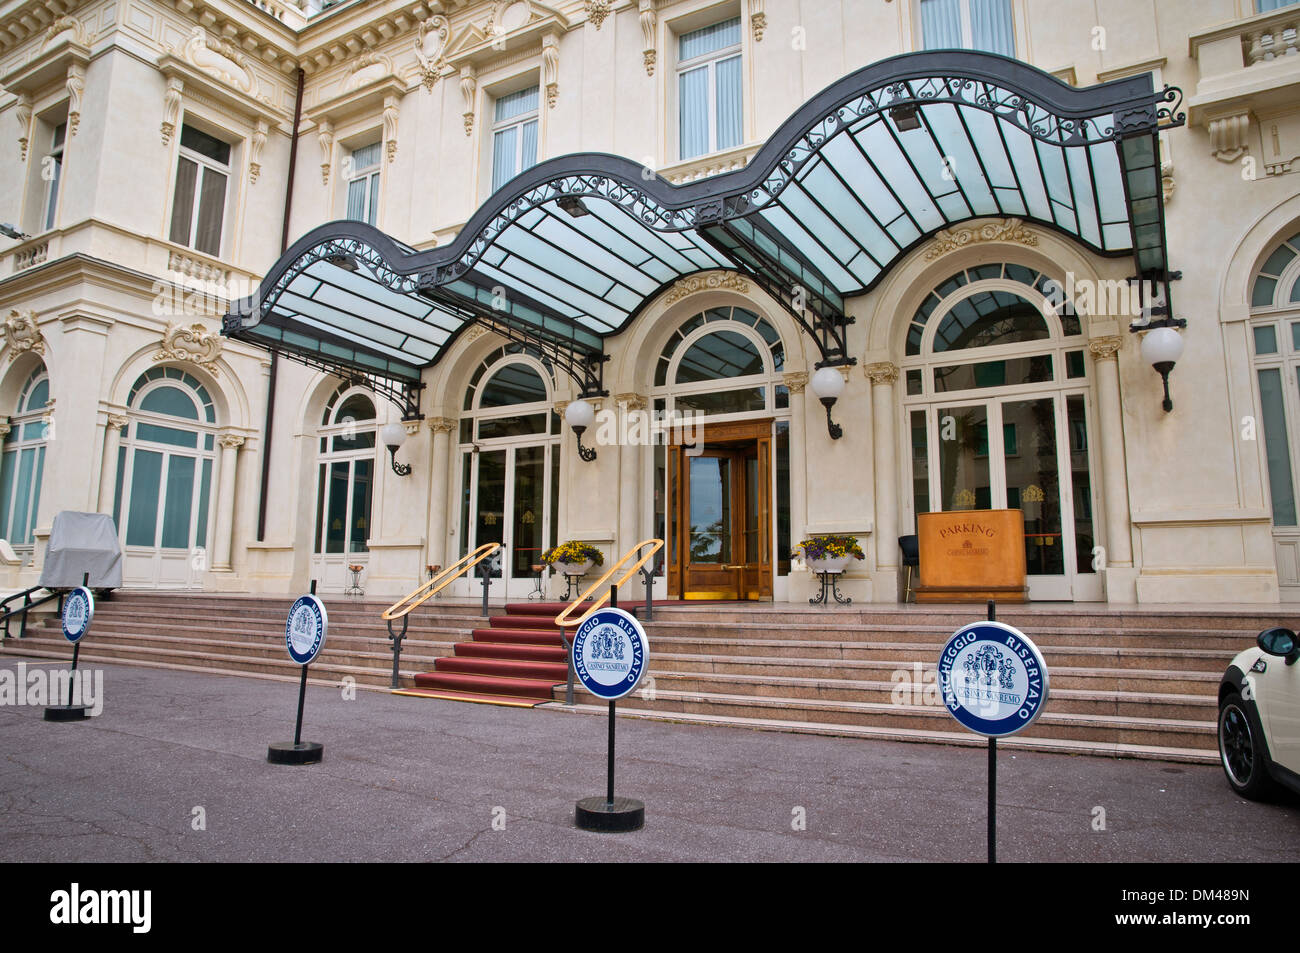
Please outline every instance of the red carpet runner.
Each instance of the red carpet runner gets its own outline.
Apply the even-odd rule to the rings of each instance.
[[[558,603],[512,603],[505,606],[505,614],[490,617],[488,627],[472,629],[472,641],[455,643],[453,655],[436,659],[434,671],[416,675],[414,689],[397,689],[395,694],[521,707],[533,707],[552,700],[554,686],[565,683],[567,676],[567,654],[561,631],[552,621],[567,604]],[[620,605],[629,611],[643,603],[623,601]]]

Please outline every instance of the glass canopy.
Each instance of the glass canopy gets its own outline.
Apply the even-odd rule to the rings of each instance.
[[[1019,61],[974,51],[909,53],[865,67],[820,92],[784,123],[744,169],[675,187],[623,157],[579,153],[542,162],[511,180],[488,199],[449,246],[418,252],[361,222],[330,222],[305,235],[270,269],[257,294],[232,306],[223,332],[404,397],[413,415],[421,370],[434,364],[466,325],[480,323],[552,360],[575,378],[584,394],[600,393],[604,338],[621,330],[666,286],[697,271],[727,269],[745,273],[782,301],[817,344],[823,363],[852,363],[844,349],[845,299],[871,290],[903,255],[939,230],[972,218],[1013,216],[1061,231],[1101,255],[1133,255],[1138,276],[1168,285],[1157,132],[1184,119],[1170,107],[1181,94],[1175,89],[1154,90],[1150,73],[1077,90]]]

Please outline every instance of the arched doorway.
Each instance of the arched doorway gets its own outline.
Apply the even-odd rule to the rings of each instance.
[[[118,452],[114,516],[123,544],[123,582],[127,587],[192,588],[201,587],[209,541],[209,521],[215,465],[216,415],[213,400],[204,385],[178,367],[153,367],[138,378],[127,396],[129,421]]]
[[[30,560],[33,549],[33,531],[37,524],[48,428],[44,417],[49,399],[49,378],[44,365],[37,365],[23,385],[14,412],[9,421],[3,444],[3,455],[0,459],[0,538],[7,539],[25,564]]]
[[[486,542],[500,542],[506,551],[499,570],[508,596],[523,597],[531,589],[541,553],[557,543],[559,488],[560,417],[554,412],[550,368],[511,345],[492,352],[476,369],[466,390],[460,424],[460,506],[459,533],[461,556]]]
[[[333,393],[327,403],[318,428],[317,485],[312,572],[322,591],[343,591],[352,581],[347,566],[368,564],[368,541],[371,531],[373,488],[376,463],[376,409],[370,395],[361,389],[344,384]]]
[[[671,423],[691,414],[697,423],[671,431],[663,443],[655,442],[655,529],[667,541],[666,569],[668,594],[686,599],[772,599],[777,577],[788,571],[790,394],[781,376],[786,351],[779,334],[767,320],[747,308],[731,306],[707,309],[687,319],[670,336],[659,355],[651,394],[654,407]]]
[[[985,509],[1020,509],[1023,513],[1030,599],[1100,600],[1101,584],[1092,562],[1096,536],[1093,456],[1089,436],[1093,431],[1089,361],[1079,318],[1053,281],[1032,268],[1002,263],[965,268],[933,288],[916,310],[907,329],[903,369],[905,427],[910,436],[908,522],[914,526],[917,513]]]

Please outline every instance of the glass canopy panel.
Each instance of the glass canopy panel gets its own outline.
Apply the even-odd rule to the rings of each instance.
[[[1018,127],[1008,123],[1000,123],[999,127],[1003,134],[1009,159],[1029,214],[1043,221],[1053,221],[1040,167],[1035,140]]]
[[[810,169],[800,183],[822,207],[834,209],[839,220],[873,260],[875,275],[879,273],[882,263],[890,261],[900,250],[885,231],[882,225],[871,215],[861,198],[850,191],[845,182],[827,162],[810,163]]]
[[[860,146],[868,156],[883,180],[887,182],[898,199],[906,208],[910,217],[922,232],[934,231],[946,224],[933,203],[933,196],[927,191],[886,126],[886,122],[878,122],[866,128],[857,137]]]
[[[855,288],[857,283],[851,274],[828,254],[781,204],[787,197],[783,194],[779,203],[762,210],[759,215],[770,223],[781,237],[790,243],[796,251],[824,276],[828,279],[839,293]],[[779,246],[771,250],[779,257],[792,260],[792,256]]]
[[[943,155],[944,164],[941,174],[952,177],[975,215],[996,215],[1000,211],[990,184],[989,174],[985,168],[983,156],[974,149],[965,120],[965,113],[985,115],[977,110],[962,110],[950,104],[935,104],[922,109],[925,120]]]
[[[638,262],[644,261],[644,255],[638,254],[636,261],[629,261],[586,235],[582,230],[569,224],[557,215],[549,214],[533,229],[537,234],[557,246],[565,249],[627,288],[634,290],[644,296],[653,292],[660,283],[637,267]]]

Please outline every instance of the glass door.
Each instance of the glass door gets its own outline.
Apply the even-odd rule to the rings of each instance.
[[[188,588],[200,585],[204,563],[196,558],[198,551],[206,546],[208,503],[211,490],[212,460],[180,453],[136,447],[132,453],[126,478],[130,489],[125,517],[125,541],[132,584],[144,584],[165,588]]]
[[[928,412],[931,452],[913,461],[914,479],[929,480],[928,509],[935,511],[1018,509],[1024,514],[1024,543],[1030,599],[1040,600],[1100,599],[1100,583],[1092,569],[1093,529],[1087,418],[1084,395],[1014,397],[932,407]],[[912,428],[914,448],[920,439],[915,421]],[[918,487],[918,511],[925,501]]]
[[[464,497],[468,516],[461,522],[471,536],[463,547],[464,553],[488,542],[500,542],[506,551],[493,578],[504,579],[506,596],[524,597],[533,588],[535,576],[534,568],[553,536],[551,529],[556,500],[551,484],[555,477],[549,457],[557,452],[555,445],[521,445],[466,454],[465,478],[469,484],[469,491]],[[471,595],[481,590],[476,569],[469,591]]]

